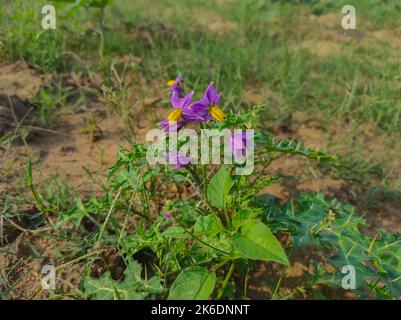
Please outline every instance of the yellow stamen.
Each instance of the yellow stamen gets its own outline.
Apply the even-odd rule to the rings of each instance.
[[[182,114],[182,110],[180,108],[176,108],[178,109],[175,109],[169,114],[167,118],[170,123],[175,122],[176,122],[181,118]]]
[[[176,80],[171,80],[167,82],[167,86],[170,87],[172,87],[176,82]]]
[[[220,108],[216,106],[212,106],[209,110],[210,115],[217,121],[220,122],[222,122],[226,116],[224,112]]]

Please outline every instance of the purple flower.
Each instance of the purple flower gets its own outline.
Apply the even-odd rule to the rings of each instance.
[[[171,80],[167,82],[167,85],[172,96],[176,95],[179,98],[181,98],[183,93],[181,85],[183,81],[183,78],[181,74],[179,74],[175,80]]]
[[[175,121],[171,122],[167,119],[169,118],[164,118],[159,124],[159,125],[163,130],[166,133],[170,131],[173,132],[177,131],[187,122],[181,117],[178,121],[174,122]]]
[[[167,213],[163,216],[167,219],[173,218],[171,217],[173,216],[169,213]]]
[[[233,154],[234,158],[237,163],[241,163],[246,155],[246,150],[251,146],[252,142],[252,135],[246,132],[242,132],[244,133],[235,133],[230,136],[228,140],[230,148]]]
[[[212,82],[205,91],[204,97],[197,101],[192,104],[190,108],[194,113],[202,117],[204,121],[211,120],[215,120],[219,122],[222,122],[226,116],[219,106],[218,107],[220,100],[221,94],[217,92],[216,88],[214,86]]]
[[[192,158],[188,156],[181,152],[173,151],[171,151],[167,153],[166,157],[167,161],[171,164],[173,164],[175,169],[179,169],[184,167],[189,164],[192,160]]]
[[[171,99],[171,103],[174,109],[169,115],[160,122],[160,126],[165,132],[178,130],[187,122],[197,121],[201,121],[202,117],[194,112],[189,108],[194,92],[192,91],[182,98],[178,98],[177,93],[173,93]]]

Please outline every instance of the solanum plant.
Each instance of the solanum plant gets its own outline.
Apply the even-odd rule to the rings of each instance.
[[[96,246],[118,246],[127,267],[122,280],[113,280],[109,271],[97,279],[87,276],[82,286],[87,297],[98,299],[141,299],[150,298],[187,299],[215,299],[246,296],[246,281],[253,261],[264,261],[281,265],[280,278],[271,289],[273,298],[279,297],[280,285],[286,267],[290,264],[293,250],[308,245],[327,248],[331,255],[329,260],[334,271],[328,271],[317,263],[312,274],[305,277],[305,283],[299,288],[300,292],[317,285],[341,286],[341,271],[344,264],[352,263],[358,271],[356,292],[363,298],[373,293],[379,298],[392,298],[400,295],[401,241],[396,235],[381,233],[382,238],[371,238],[361,234],[358,228],[365,221],[356,217],[353,210],[336,202],[326,201],[322,195],[305,197],[282,208],[276,204],[271,196],[261,193],[265,187],[276,182],[276,178],[264,174],[264,169],[279,155],[295,154],[325,162],[338,163],[338,159],[321,152],[309,149],[294,141],[278,141],[264,132],[257,120],[264,107],[257,106],[241,114],[233,114],[222,108],[221,96],[211,83],[199,101],[191,102],[195,93],[184,94],[181,76],[169,83],[172,109],[160,123],[162,129],[170,133],[172,125],[178,131],[189,125],[201,129],[255,129],[254,141],[244,134],[229,136],[229,149],[234,158],[241,157],[248,146],[254,143],[255,169],[252,174],[236,175],[235,168],[244,164],[197,164],[193,157],[179,150],[188,142],[180,142],[176,150],[168,150],[164,156],[170,161],[166,165],[149,164],[147,157],[149,148],[142,143],[133,144],[130,150],[120,149],[117,162],[109,171],[109,191],[103,200],[92,200],[85,204],[80,203],[79,210],[72,210],[66,218],[81,222],[90,212],[106,212],[96,237]],[[230,282],[244,277],[243,294],[234,291],[238,289]],[[133,215],[141,217],[131,229],[126,226]],[[122,224],[112,217],[118,211],[126,216]],[[140,268],[146,269],[144,279]],[[358,258],[352,256],[352,252],[358,253]],[[390,258],[392,252],[398,253]]]
[[[131,188],[138,192],[141,203],[139,210],[145,219],[136,228],[135,232],[121,240],[129,257],[146,248],[151,250],[159,262],[156,267],[166,286],[171,279],[165,275],[178,273],[167,296],[171,299],[206,299],[212,296],[218,298],[222,297],[237,264],[249,260],[273,261],[288,266],[289,261],[283,246],[273,234],[268,226],[260,220],[264,208],[259,205],[258,192],[264,187],[276,181],[271,177],[257,177],[232,174],[236,164],[220,165],[193,164],[191,157],[179,151],[169,151],[166,155],[171,164],[164,167],[149,165],[146,161],[146,146],[137,143],[129,152],[120,150],[118,163],[111,169],[110,174],[120,189],[128,190]],[[220,94],[211,83],[200,100],[192,102],[194,91],[184,95],[182,85],[183,78],[180,74],[176,80],[169,81],[171,103],[174,108],[159,125],[167,132],[173,124],[179,130],[189,123],[194,123],[201,128],[237,128],[247,129],[254,124],[252,120],[262,108],[256,107],[242,115],[226,114],[220,106]],[[189,199],[158,198],[153,191],[156,186],[165,183],[171,187],[175,184],[177,190],[184,188],[193,193]],[[228,139],[234,158],[240,157],[245,148],[251,143],[246,134],[234,134]],[[157,216],[152,215],[149,203],[151,199],[163,205]],[[256,142],[267,140],[268,136],[256,135]],[[316,158],[331,159],[322,153],[315,153]],[[222,283],[216,280],[224,273]],[[256,162],[263,163],[263,158]]]

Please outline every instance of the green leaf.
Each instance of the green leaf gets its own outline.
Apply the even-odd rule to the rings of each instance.
[[[209,184],[207,190],[207,196],[209,203],[213,206],[217,208],[223,208],[226,206],[228,195],[234,183],[233,179],[232,179],[227,167],[222,166],[220,170],[214,175]]]
[[[124,273],[124,280],[118,281],[112,279],[110,272],[106,272],[98,279],[89,277],[85,277],[83,286],[86,296],[96,300],[142,300],[152,293],[161,293],[163,289],[160,282],[160,278],[156,276],[148,280],[143,280],[141,277],[141,267],[138,262],[131,260],[128,265]]]
[[[241,227],[241,233],[235,234],[232,238],[235,247],[244,257],[256,260],[275,261],[287,265],[290,263],[279,241],[274,236],[266,225],[257,220],[246,220]]]
[[[185,229],[179,226],[172,226],[170,227],[162,233],[162,235],[167,237],[183,239],[191,237],[185,230]]]
[[[194,227],[194,234],[197,235],[204,235],[208,237],[213,237],[220,233],[224,228],[219,217],[214,214],[210,214],[212,215],[204,216],[200,216],[196,221]]]
[[[260,215],[262,210],[261,209],[253,208],[243,208],[238,211],[234,216],[232,220],[232,224],[234,229],[237,230],[239,229],[244,221],[251,219],[253,219]]]
[[[187,268],[180,273],[172,285],[169,295],[168,300],[201,300],[208,299],[212,293],[214,289],[216,281],[216,276],[214,272],[209,272],[209,270],[203,267],[196,266],[192,266]]]

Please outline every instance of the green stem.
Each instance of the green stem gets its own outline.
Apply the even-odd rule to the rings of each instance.
[[[103,224],[98,236],[97,243],[100,243],[102,237],[112,213],[114,212],[114,209],[118,199],[120,196],[122,189],[123,188],[120,188],[117,193],[116,197],[114,199],[110,208],[107,216],[106,219]]]
[[[235,261],[232,261],[232,262],[226,276],[224,280],[221,288],[218,294],[216,299],[218,300],[221,299],[221,298],[228,283],[228,282],[232,275],[235,268]]]
[[[227,226],[230,226],[231,222],[231,221],[228,215],[227,210],[225,207],[224,209],[223,209],[226,221]]]
[[[282,280],[284,276],[284,274],[288,266],[284,266],[281,271],[280,273],[280,277],[277,283],[273,293],[272,295],[272,299],[276,299],[277,294],[279,290]],[[293,246],[289,255],[289,261],[291,258],[293,253],[294,247],[295,246]]]
[[[142,193],[146,215],[150,224],[152,224],[152,220],[150,211],[149,206],[149,201],[146,188],[145,183],[142,183]]]
[[[207,195],[207,172],[206,167],[205,165],[201,165],[202,170],[203,186],[203,190],[205,195]]]
[[[205,174],[205,166],[201,166],[202,170],[202,180],[199,176],[196,171],[196,169],[191,167],[192,166],[187,166],[186,168],[187,170],[191,175],[194,181],[195,187],[197,187],[199,191],[199,193],[204,202],[210,207],[210,205],[207,199],[207,180]]]
[[[244,283],[244,287],[243,300],[246,300],[247,298],[247,289],[248,283],[249,267],[249,263],[247,263],[246,272]]]
[[[26,177],[27,183],[31,191],[36,202],[37,207],[38,205],[39,210],[45,214],[47,214],[47,211],[44,204],[43,204],[42,200],[35,187],[33,183],[32,168],[32,161],[30,157],[28,163],[28,164],[26,172]]]

